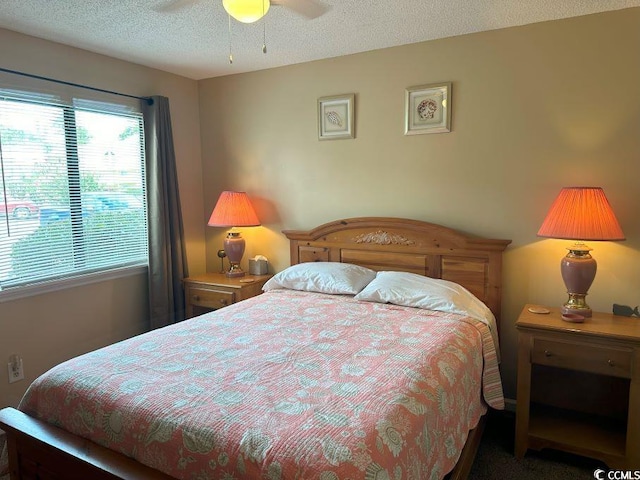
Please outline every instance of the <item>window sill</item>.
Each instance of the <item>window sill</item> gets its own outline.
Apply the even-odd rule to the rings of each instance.
[[[137,265],[139,266],[126,267],[88,274],[62,279],[37,283],[31,285],[12,288],[0,291],[0,303],[33,296],[67,289],[85,285],[113,280],[115,279],[148,273],[148,269],[147,265]]]

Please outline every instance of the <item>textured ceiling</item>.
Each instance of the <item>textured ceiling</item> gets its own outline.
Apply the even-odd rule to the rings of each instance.
[[[246,72],[475,32],[640,6],[640,0],[320,0],[329,9],[325,14],[311,21],[281,6],[272,7],[265,18],[267,54],[262,54],[263,22],[246,25],[232,20],[231,46],[235,63],[229,66],[229,22],[220,0],[0,0],[0,27],[84,49],[196,79]]]

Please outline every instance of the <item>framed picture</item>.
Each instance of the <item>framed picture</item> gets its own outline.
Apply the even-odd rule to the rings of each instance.
[[[354,138],[354,94],[345,94],[345,95],[322,97],[318,99],[318,134],[319,140],[341,139]]]
[[[425,85],[407,88],[405,96],[405,135],[451,132],[451,82],[446,83]]]

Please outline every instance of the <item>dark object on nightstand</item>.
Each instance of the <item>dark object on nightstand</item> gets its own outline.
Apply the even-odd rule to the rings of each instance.
[[[613,314],[616,315],[630,317],[640,317],[639,307],[631,308],[630,306],[615,304],[614,302],[613,307]]]

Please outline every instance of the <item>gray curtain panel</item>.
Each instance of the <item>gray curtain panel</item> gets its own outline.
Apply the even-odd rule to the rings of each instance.
[[[149,281],[150,329],[162,327],[185,319],[185,301],[182,281],[188,274],[181,212],[169,104],[168,98],[160,96],[152,96],[153,103],[145,102],[144,111],[149,238]]]

